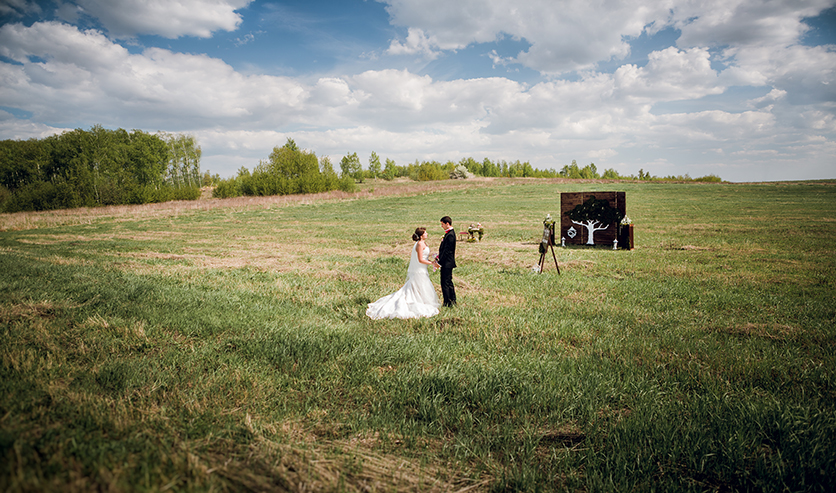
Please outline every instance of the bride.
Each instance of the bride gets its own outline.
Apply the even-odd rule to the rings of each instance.
[[[426,244],[427,233],[426,228],[418,227],[412,237],[416,243],[412,249],[406,283],[396,292],[369,304],[366,313],[371,319],[398,318],[403,319],[425,317],[430,317],[438,314],[440,304],[434,287],[430,280],[427,269],[432,263],[428,258],[431,250]]]

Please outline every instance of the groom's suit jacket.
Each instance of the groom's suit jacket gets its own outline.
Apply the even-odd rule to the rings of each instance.
[[[438,262],[441,267],[451,269],[456,267],[455,257],[456,239],[456,233],[452,228],[446,232],[439,246]]]

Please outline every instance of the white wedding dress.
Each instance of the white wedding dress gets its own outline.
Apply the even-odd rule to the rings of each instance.
[[[406,283],[396,292],[369,304],[366,313],[372,319],[398,318],[403,319],[426,317],[431,317],[438,314],[440,304],[434,287],[429,277],[427,265],[419,262],[416,247],[413,245]],[[425,246],[422,256],[424,260],[428,260],[430,248]]]

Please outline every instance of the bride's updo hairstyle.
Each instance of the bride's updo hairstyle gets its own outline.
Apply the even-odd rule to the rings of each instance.
[[[417,227],[412,237],[413,241],[419,241],[423,235],[426,231],[426,228],[421,227]]]

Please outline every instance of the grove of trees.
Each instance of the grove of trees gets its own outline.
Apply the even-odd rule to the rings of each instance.
[[[88,130],[78,129],[40,139],[0,141],[0,212],[9,212],[124,204],[135,204],[173,200],[197,199],[200,195],[200,148],[192,136],[165,134],[152,134],[137,130],[127,131],[123,129],[110,130],[97,125]]]
[[[212,197],[223,198],[245,195],[252,196],[285,195],[289,194],[326,192],[337,189],[353,191],[355,187],[354,175],[349,175],[354,168],[354,163],[341,163],[344,178],[338,177],[329,158],[325,157],[318,160],[315,153],[299,149],[295,141],[289,138],[283,147],[275,147],[266,161],[261,161],[252,173],[245,167],[240,168],[236,177],[218,181]],[[359,161],[354,153],[353,157],[359,168]]]

